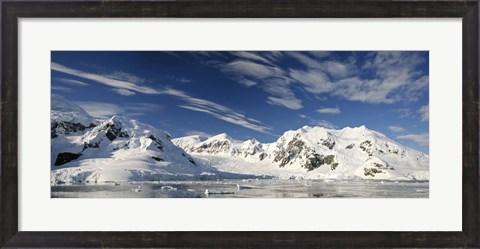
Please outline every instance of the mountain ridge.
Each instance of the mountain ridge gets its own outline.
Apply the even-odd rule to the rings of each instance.
[[[363,126],[338,130],[316,127],[305,126],[299,129],[287,131],[274,143],[262,143],[253,138],[245,141],[237,141],[225,133],[209,137],[195,135],[172,139],[168,133],[136,120],[117,115],[107,119],[93,118],[82,108],[57,95],[52,95],[51,120],[51,183],[130,181],[183,180],[195,180],[240,178],[323,179],[327,178],[352,179],[429,180],[428,159],[427,155],[402,145],[377,132]]]
[[[349,178],[382,179],[429,180],[428,166],[429,156],[423,153],[402,145],[381,133],[369,129],[364,126],[356,127],[346,127],[340,130],[330,129],[318,126],[314,127],[305,126],[296,130],[288,130],[276,141],[272,143],[261,143],[254,139],[238,142],[229,141],[225,139],[215,141],[216,136],[203,141],[192,141],[189,145],[184,138],[172,139],[173,143],[183,148],[194,157],[209,156],[217,156],[241,158],[247,162],[260,164],[267,162],[301,177],[301,173],[307,173],[308,177],[319,178]],[[312,171],[319,175],[313,176],[310,172]]]

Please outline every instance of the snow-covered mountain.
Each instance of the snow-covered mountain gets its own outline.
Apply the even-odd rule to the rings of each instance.
[[[90,116],[85,110],[57,95],[53,95],[51,107],[51,184],[66,182],[82,182],[135,181],[232,178],[306,178],[373,179],[424,180],[429,179],[429,159],[427,155],[401,145],[382,134],[368,129],[363,126],[338,130],[306,126],[297,130],[285,132],[275,143],[262,143],[254,139],[243,141],[234,140],[225,133],[210,137],[191,136],[174,139],[166,132],[135,120],[120,116],[115,116],[108,119],[97,119]]]
[[[182,149],[172,144],[169,134],[153,127],[134,120],[119,116],[104,120],[92,118],[80,107],[69,102],[60,96],[53,94],[51,106],[51,183],[86,181],[92,182],[119,181],[132,181],[178,179],[190,179],[194,176],[211,175],[211,170],[203,166],[199,166],[191,156]]]
[[[194,136],[184,137],[172,140],[174,144],[183,148],[198,160],[207,162],[220,170],[272,175],[282,178],[352,178],[375,179],[424,180],[429,179],[429,156],[401,145],[382,134],[368,129],[364,126],[353,128],[346,128],[338,130],[306,126],[300,129],[286,132],[275,142],[263,144],[253,139],[242,142],[235,141],[225,134],[220,134],[204,140]]]

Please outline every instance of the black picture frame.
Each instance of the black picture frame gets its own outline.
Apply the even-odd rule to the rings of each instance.
[[[300,0],[242,0],[220,1],[216,0],[196,1],[63,1],[1,1],[1,41],[2,45],[1,56],[1,184],[0,246],[5,247],[184,247],[222,248],[227,247],[250,248],[266,247],[273,248],[336,247],[461,247],[480,248],[479,213],[479,50],[479,0],[427,0],[423,1],[401,0],[388,1],[380,0]],[[31,17],[159,17],[242,18],[382,18],[403,17],[407,18],[454,17],[462,18],[463,35],[463,81],[462,85],[463,103],[463,133],[462,224],[462,232],[362,232],[358,231],[346,232],[255,232],[251,231],[233,232],[212,231],[200,232],[71,232],[67,231],[49,232],[36,232],[18,231],[18,135],[18,86],[17,82],[18,62],[18,19]]]

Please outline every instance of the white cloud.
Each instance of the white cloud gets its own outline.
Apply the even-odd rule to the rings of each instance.
[[[224,66],[222,70],[227,73],[234,75],[234,76],[249,77],[256,79],[263,79],[271,77],[278,77],[283,76],[284,72],[283,70],[277,67],[268,66],[249,61],[243,60],[236,60],[231,62]]]
[[[116,71],[114,72],[104,76],[118,80],[130,82],[138,85],[141,84],[145,83],[145,81],[144,79],[128,73],[121,71]]]
[[[296,97],[292,90],[291,90],[289,86],[289,82],[281,79],[270,79],[264,81],[262,85],[263,90],[272,95],[267,98],[267,103],[274,105],[282,106],[290,109],[297,110],[303,108],[302,101]]]
[[[163,106],[155,104],[149,103],[140,103],[136,102],[138,103],[128,103],[124,106],[125,112],[123,113],[127,116],[139,116],[148,115],[152,113],[156,113],[162,110],[163,110]]]
[[[426,133],[422,133],[424,134],[409,134],[405,135],[397,136],[397,138],[402,139],[410,140],[415,142],[423,146],[428,146],[429,142],[429,135]]]
[[[316,120],[318,121],[314,121],[313,120],[312,125],[323,127],[329,129],[335,129],[339,127],[330,122],[325,120]]]
[[[133,83],[133,81],[138,81],[139,78],[123,73],[116,73],[109,75],[104,75],[89,73],[74,69],[52,62],[51,67],[52,70],[75,76],[81,78],[94,81],[98,83],[102,84],[118,89],[123,89],[135,92],[146,94],[160,94],[156,89],[146,86],[139,85],[138,82]]]
[[[396,132],[402,132],[406,130],[402,127],[398,126],[390,126],[388,127],[391,131]]]
[[[60,82],[75,86],[87,86],[90,85],[86,83],[81,81],[71,79],[59,78],[58,81],[60,81]]]
[[[278,61],[284,57],[284,53],[280,51],[264,51],[260,54],[265,58],[272,62],[274,62]]]
[[[330,129],[337,129],[338,127],[338,126],[328,121],[324,120],[317,120],[303,114],[301,114],[297,115],[308,122],[304,123],[310,125],[315,126],[319,126]]]
[[[234,55],[241,58],[246,59],[252,60],[265,63],[268,64],[272,64],[270,61],[263,57],[253,52],[238,51],[236,52],[230,52]]]
[[[130,96],[135,95],[135,92],[125,89],[113,89],[113,91],[114,91],[120,95],[126,96]]]
[[[429,121],[429,105],[424,105],[426,106],[422,106],[418,111],[421,115],[421,120],[422,122],[426,122]]]
[[[291,51],[293,52],[286,52],[287,55],[297,60],[301,63],[308,68],[319,68],[321,64],[316,60],[310,57],[305,55],[304,53],[299,52],[295,52]]]
[[[140,103],[136,102],[132,103],[126,103],[121,106],[116,104],[103,102],[87,101],[74,102],[81,107],[91,116],[97,118],[105,119],[110,118],[115,115],[119,115],[120,114],[129,117],[133,117],[151,114],[162,110],[163,106],[155,104],[149,103]]]
[[[186,93],[182,91],[171,88],[169,88],[162,91],[161,94],[171,95],[179,98],[186,102],[186,104],[178,106],[188,110],[204,113],[224,121],[241,126],[245,128],[268,134],[272,129],[261,122],[253,118],[247,117],[243,114],[236,112],[231,109],[227,107],[211,101],[203,99],[192,97]]]
[[[290,77],[299,82],[304,84],[305,90],[311,93],[317,94],[331,92],[335,88],[335,84],[331,83],[329,77],[324,73],[320,71],[310,70],[306,71],[300,70],[290,70]]]
[[[186,136],[192,136],[196,135],[201,137],[208,138],[214,136],[214,134],[209,133],[201,131],[188,131],[183,134]]]
[[[343,60],[332,58],[328,52],[319,51],[307,52],[288,51],[290,52],[235,52],[237,59],[228,62],[228,58],[223,58],[223,63],[218,63],[214,66],[219,68],[231,78],[240,84],[249,87],[255,86],[259,87],[269,94],[267,98],[267,103],[277,105],[296,110],[303,108],[302,101],[296,97],[297,89],[301,89],[312,94],[314,98],[325,100],[327,96],[334,96],[348,100],[376,104],[384,103],[388,104],[417,101],[424,93],[428,89],[429,77],[421,71],[420,66],[426,62],[419,53],[390,51],[372,52],[360,60],[355,53]],[[283,68],[275,63],[285,56],[296,59],[305,68]],[[410,115],[403,113],[403,117]],[[359,61],[363,63],[359,66]]]
[[[313,54],[316,58],[309,57],[305,53],[295,52],[288,52],[289,56],[297,60],[305,66],[310,69],[320,70],[325,73],[329,74],[331,77],[338,78],[344,78],[354,74],[358,71],[357,67],[353,63],[349,62],[342,62],[330,60],[325,59],[326,56],[320,57],[318,52]],[[321,60],[317,60],[317,58],[321,58]]]
[[[318,60],[299,52],[288,52],[289,56],[297,60],[309,69],[305,71],[292,70],[291,77],[296,80],[304,84],[307,91],[319,94],[324,93],[343,98],[352,101],[359,101],[369,103],[394,103],[402,101],[417,101],[428,87],[428,75],[425,75],[417,68],[426,61],[417,53],[407,52],[386,52],[372,52],[366,59],[362,69],[363,73],[369,71],[372,76],[367,78],[359,77],[355,58],[351,57],[344,62],[329,60],[325,58]],[[325,76],[329,76],[330,80]]]
[[[283,56],[282,52],[272,51],[274,52],[259,52],[255,53],[251,52],[233,52],[234,55],[241,58],[225,64],[225,63],[220,64],[221,71],[228,75],[231,79],[244,86],[249,87],[256,86],[262,89],[269,94],[266,101],[269,104],[282,106],[291,109],[298,109],[302,108],[301,100],[296,97],[289,85],[291,80],[282,68],[273,64],[270,60],[276,61]],[[218,67],[217,63],[214,67]],[[266,59],[267,57],[271,59]]]
[[[72,89],[67,87],[59,86],[52,85],[51,88],[52,90],[61,91],[68,92],[72,92]]]
[[[81,107],[92,117],[106,119],[118,114],[122,112],[122,109],[117,105],[109,103],[98,102],[94,102],[91,101],[87,102],[74,102]]]
[[[314,57],[321,58],[323,58],[329,56],[331,53],[328,51],[309,51],[308,53]]]
[[[336,108],[321,108],[316,111],[323,114],[340,114],[341,112],[340,108],[338,107],[334,107]]]
[[[267,98],[267,103],[274,105],[282,106],[290,109],[297,110],[302,108],[303,107],[300,100],[293,98],[283,98],[273,97],[271,96]]]
[[[326,61],[321,64],[321,68],[333,77],[338,78],[342,78],[346,77],[355,73],[357,69],[354,65],[339,62],[335,61]]]

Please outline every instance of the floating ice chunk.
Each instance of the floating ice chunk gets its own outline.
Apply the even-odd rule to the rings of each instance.
[[[177,190],[177,188],[170,186],[162,186],[161,189],[163,191],[173,191]]]
[[[142,190],[141,189],[141,185],[137,187],[133,189],[132,188],[132,192],[141,192]]]
[[[205,195],[215,195],[230,194],[234,194],[234,192],[226,191],[217,191],[206,189],[205,191]]]
[[[242,185],[237,184],[237,188],[238,190],[245,189],[252,189],[253,187]]]

